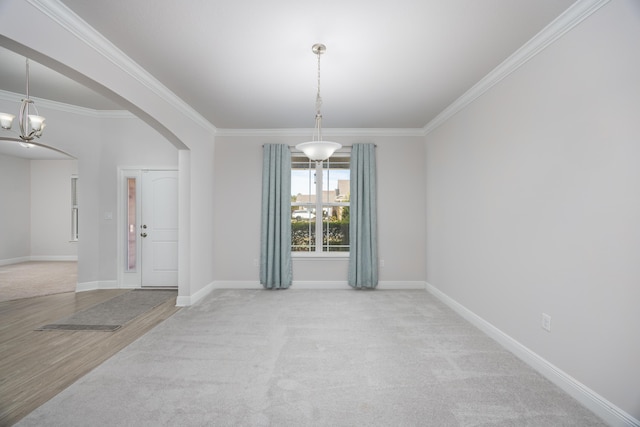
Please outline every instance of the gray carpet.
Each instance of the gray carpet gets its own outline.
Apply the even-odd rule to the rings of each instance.
[[[601,421],[566,394],[424,291],[319,291],[291,289],[283,291],[217,290],[198,305],[183,309],[23,419],[18,426],[86,426],[91,425],[126,426],[524,426],[604,426]]]
[[[75,292],[77,283],[77,262],[73,261],[31,261],[20,263],[0,266],[0,301],[6,301],[60,293]]]
[[[66,330],[115,331],[130,321],[166,301],[177,296],[177,290],[133,290],[117,296],[104,302],[100,303],[50,324],[44,325],[36,330]]]

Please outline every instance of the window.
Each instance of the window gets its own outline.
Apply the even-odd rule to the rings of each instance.
[[[349,246],[350,157],[348,153],[336,153],[329,159],[323,162],[315,162],[310,160],[302,154],[293,153],[292,157],[291,186],[292,190],[291,203],[292,242],[291,247],[292,252],[297,253],[305,252],[314,253],[349,252]]]
[[[78,241],[78,207],[77,190],[78,176],[72,176],[71,179],[71,241]]]
[[[126,211],[127,221],[127,255],[126,272],[135,272],[137,263],[137,230],[136,226],[137,210],[137,192],[136,177],[129,177],[126,179],[127,201]]]

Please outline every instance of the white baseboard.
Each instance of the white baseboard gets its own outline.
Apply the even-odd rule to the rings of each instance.
[[[333,290],[345,290],[352,289],[346,281],[296,281],[294,280],[290,289]],[[422,281],[380,281],[376,289],[381,290],[426,290],[426,284]],[[263,289],[263,286],[257,281],[213,281],[213,289]]]
[[[194,305],[205,297],[215,289],[216,289],[215,284],[217,282],[212,282],[203,288],[192,295],[188,296],[182,296],[178,295],[176,302],[176,306],[180,307],[184,307]]]
[[[257,281],[215,281],[211,283],[212,290],[217,289],[263,289],[262,285]]]
[[[346,281],[294,281],[289,289],[350,289]],[[213,282],[214,286],[214,289],[232,289],[236,290],[247,289],[260,290],[265,288],[257,280],[255,281],[217,281]]]
[[[294,280],[290,288],[290,289],[301,290],[347,290],[351,288],[346,281],[296,281]],[[259,288],[263,288],[261,284]]]
[[[600,417],[611,426],[620,427],[640,427],[640,421],[624,411],[543,358],[474,313],[430,284],[426,283],[426,290],[439,299],[468,321],[488,335],[544,376]]]
[[[96,281],[90,282],[78,283],[76,287],[76,292],[80,292],[96,290],[105,289],[120,289],[116,280],[110,280],[108,281]]]
[[[386,290],[426,290],[426,282],[422,281],[381,281],[378,285],[377,289]]]
[[[2,266],[20,263],[32,261],[77,261],[77,256],[26,256],[24,257],[20,257],[8,259],[0,260],[0,266]]]
[[[77,261],[78,259],[76,255],[71,255],[67,256],[30,256],[30,261]]]
[[[20,257],[0,260],[0,266],[10,265],[29,261],[32,259],[28,256],[24,257]]]

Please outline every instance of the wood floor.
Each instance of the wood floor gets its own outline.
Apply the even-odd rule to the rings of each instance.
[[[74,292],[0,302],[0,426],[9,426],[15,423],[152,328],[179,310],[173,298],[151,310],[114,332],[90,331],[38,331],[34,329],[121,294],[127,290],[98,290],[78,293]]]

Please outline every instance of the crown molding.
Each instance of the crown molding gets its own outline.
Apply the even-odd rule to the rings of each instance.
[[[29,96],[38,107],[96,118],[106,118],[127,119],[136,118],[136,116],[127,110],[96,110],[46,99]],[[16,102],[16,112],[18,111],[19,105],[24,97],[24,95],[2,90],[0,90],[0,100],[12,102]]]
[[[611,0],[578,0],[557,18],[549,24],[531,39],[450,105],[439,114],[423,128],[424,134],[427,135],[474,101],[490,89],[549,46],[592,14],[608,3]]]
[[[373,137],[378,136],[402,136],[406,137],[417,136],[421,137],[425,135],[424,129],[420,128],[323,128],[322,131],[323,136],[369,136]],[[271,129],[232,129],[218,128],[216,132],[216,136],[255,136],[259,137],[274,136],[288,136],[306,138],[311,139],[314,129],[310,128],[293,128]]]
[[[214,133],[216,128],[206,119],[134,61],[101,34],[83,20],[65,5],[58,0],[26,0],[33,6],[72,34],[84,43],[146,87],[176,109],[208,131]]]
[[[323,130],[325,135],[344,136],[425,136],[437,128],[516,70],[610,1],[611,0],[578,0],[564,12],[493,70],[422,128],[418,129],[329,129]],[[58,0],[26,0],[31,4],[86,44],[202,127],[219,136],[309,136],[312,130],[302,129],[218,129],[140,66]]]

